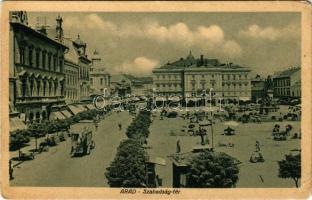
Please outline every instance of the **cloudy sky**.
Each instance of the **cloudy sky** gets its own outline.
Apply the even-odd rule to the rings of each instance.
[[[224,62],[232,62],[249,67],[256,73],[265,75],[286,68],[300,65],[300,42],[301,38],[300,13],[183,13],[68,13],[59,13],[63,18],[63,26],[65,37],[76,39],[78,32],[87,45],[89,57],[96,48],[100,52],[104,66],[109,72],[114,73],[122,72],[137,75],[149,75],[152,69],[168,62],[174,61],[182,57],[186,57],[190,50],[196,58],[201,54],[208,58],[217,58]],[[46,17],[47,25],[55,26],[55,19],[58,13],[27,13],[30,25],[35,26],[37,22],[37,17]]]

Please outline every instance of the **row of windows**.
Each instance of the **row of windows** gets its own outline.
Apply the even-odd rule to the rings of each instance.
[[[280,96],[290,96],[290,89],[288,88],[275,88],[275,93]]]
[[[64,61],[63,57],[58,57],[57,55],[53,55],[51,52],[47,52],[46,50],[35,49],[32,47],[27,47],[21,46],[19,49],[19,60],[20,64],[27,65],[31,67],[42,68],[42,69],[57,72],[61,72],[63,71]]]
[[[88,67],[81,67],[80,72],[80,78],[83,79],[89,79],[89,72],[87,68]]]
[[[222,78],[222,80],[237,80],[235,79],[241,80],[243,78],[247,79],[248,77],[248,75],[247,74],[241,75],[243,74],[237,74],[239,75],[235,74],[229,75],[231,74],[224,75],[223,73]]]
[[[275,87],[279,87],[290,86],[290,81],[288,78],[287,80],[285,79],[281,80],[276,80],[274,81],[274,85]]]
[[[66,97],[69,99],[77,99],[78,95],[78,91],[74,89],[67,89],[66,92]]]
[[[171,88],[169,87],[175,87],[175,88],[179,86],[180,88],[181,86],[181,84],[173,83],[166,84],[162,83],[164,84],[156,84],[157,89],[158,88],[162,86],[163,87],[169,86],[167,87]]]
[[[69,85],[76,85],[78,82],[78,77],[74,75],[72,75],[66,74],[66,84]]]
[[[247,79],[248,77],[248,75],[247,74],[241,75],[243,74],[231,74],[233,75],[228,74],[226,75],[222,74],[222,80],[237,80],[235,79],[241,80],[243,78]],[[211,78],[213,78],[218,75],[212,74],[204,74],[200,75],[190,75],[189,77],[193,78],[194,80],[196,76],[199,77],[199,76],[203,78],[205,78],[211,76]],[[161,76],[163,80],[164,79],[167,77],[169,78],[169,79],[173,77],[173,78],[177,79],[178,77],[178,75],[172,75],[168,74],[170,75],[160,75],[162,76],[158,75],[156,76],[158,80]]]
[[[171,78],[178,79],[179,76],[178,75],[174,75],[168,74],[170,75],[165,76],[167,75],[161,75],[163,76],[158,75],[156,76],[158,80],[161,76],[163,80],[164,79],[165,79],[167,76],[170,80]]]
[[[62,82],[58,83],[56,80],[56,82],[42,81],[41,83],[41,80],[30,79],[28,83],[26,78],[21,80],[21,93],[22,97],[29,96],[54,96],[61,95],[61,97],[64,93],[64,83]],[[29,87],[29,91],[28,89]],[[60,88],[60,92],[59,90]]]

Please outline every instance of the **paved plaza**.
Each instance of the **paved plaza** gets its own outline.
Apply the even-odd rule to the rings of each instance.
[[[24,162],[14,168],[14,179],[9,183],[13,186],[66,186],[95,187],[108,187],[107,181],[104,174],[107,168],[115,156],[117,148],[121,140],[126,139],[125,130],[131,122],[133,117],[128,114],[130,113],[126,112],[114,112],[100,122],[98,130],[94,132],[93,136],[96,146],[90,155],[71,158],[69,153],[71,144],[70,138],[54,147],[50,147],[48,151],[35,156],[35,160]],[[272,138],[272,130],[276,122],[271,122],[239,124],[235,127],[236,135],[232,136],[221,135],[226,127],[225,122],[217,121],[213,126],[214,138],[214,151],[224,152],[236,158],[241,162],[240,166],[239,180],[236,187],[294,187],[294,180],[278,178],[278,165],[277,161],[283,159],[285,154],[295,149],[300,149],[300,140],[290,138],[285,141],[274,141]],[[153,121],[150,128],[150,134],[147,145],[151,148],[147,150],[150,155],[164,158],[166,161],[166,166],[157,166],[156,172],[163,181],[163,187],[172,187],[172,164],[168,157],[171,154],[175,153],[177,140],[180,140],[181,152],[189,152],[195,146],[200,144],[200,136],[191,136],[186,133],[181,131],[190,121],[181,117],[160,119],[160,112],[157,111],[153,113]],[[265,159],[265,163],[249,163],[250,154],[255,150],[255,141],[259,141],[261,145],[261,151]],[[299,132],[301,122],[285,121],[277,123],[283,127],[287,124],[291,124],[293,127],[292,133]],[[218,143],[230,143],[234,143],[234,147],[221,147]],[[122,131],[118,130],[118,123],[122,123]],[[208,137],[211,142],[211,132],[209,127],[208,132]],[[11,152],[12,156],[17,152]]]

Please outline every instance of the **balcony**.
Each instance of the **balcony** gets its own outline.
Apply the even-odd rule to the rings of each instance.
[[[51,103],[64,102],[65,100],[64,96],[53,96],[49,97],[43,96],[45,97],[36,96],[32,96],[30,97],[17,97],[16,100],[16,104],[24,104],[45,103]]]

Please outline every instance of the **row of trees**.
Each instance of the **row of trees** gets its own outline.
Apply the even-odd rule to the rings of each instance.
[[[126,131],[126,134],[128,138],[135,139],[148,138],[149,134],[149,127],[151,123],[151,115],[150,111],[148,111],[142,110],[138,115],[128,127]]]
[[[111,188],[112,187],[127,187],[131,188],[138,187],[146,187],[146,181],[147,173],[145,168],[146,164],[147,154],[142,145],[142,141],[145,141],[149,134],[149,128],[151,121],[151,115],[150,111],[144,111],[142,110],[133,121],[129,126],[126,131],[127,139],[121,142],[117,150],[116,156],[108,168],[105,174],[106,177]]]
[[[66,119],[58,120],[60,119],[54,120],[47,120],[40,122],[33,122],[33,123],[29,125],[28,129],[20,130],[14,131],[16,132],[11,133],[10,138],[10,149],[12,150],[16,149],[29,142],[30,141],[29,137],[34,137],[37,141],[37,138],[45,136],[46,134],[50,134],[62,131],[68,131],[70,127],[70,125],[77,123],[81,120],[91,120],[97,116],[98,112],[97,110],[87,110],[89,111],[84,111],[78,114]]]

